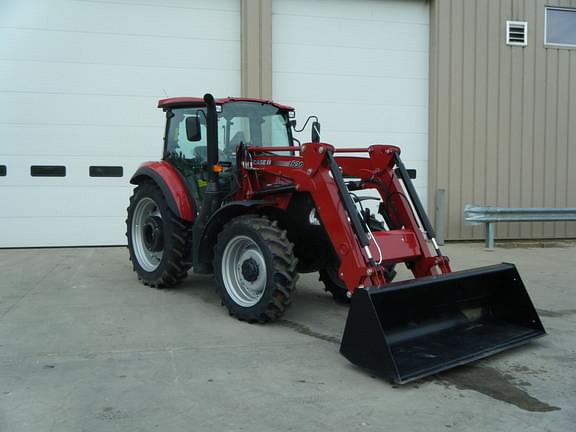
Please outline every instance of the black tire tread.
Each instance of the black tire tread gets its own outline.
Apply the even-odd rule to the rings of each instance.
[[[188,269],[192,266],[184,258],[190,245],[191,239],[191,228],[190,224],[176,216],[166,205],[165,212],[168,222],[172,228],[172,232],[171,237],[173,246],[170,251],[165,250],[163,254],[168,254],[166,262],[161,273],[153,278],[149,278],[147,274],[142,274],[135,263],[136,258],[134,257],[129,244],[129,254],[133,269],[137,274],[138,278],[145,285],[158,289],[174,287],[178,285],[186,278]],[[130,198],[130,204],[127,210],[129,214],[136,204],[137,196],[146,188],[156,189],[158,193],[163,194],[158,186],[152,181],[148,181],[141,184],[136,187],[133,194]],[[130,218],[126,219],[127,230],[130,230],[129,222]],[[126,235],[129,240],[130,238],[127,231]]]
[[[274,321],[280,318],[292,302],[296,289],[296,283],[298,276],[296,269],[298,261],[293,252],[293,244],[289,241],[285,230],[279,228],[278,223],[264,216],[250,214],[237,217],[227,224],[225,228],[219,233],[215,255],[223,253],[223,238],[227,230],[234,225],[242,225],[249,226],[258,231],[265,242],[272,257],[274,265],[273,292],[268,302],[256,311],[245,308],[228,308],[230,314],[239,320],[251,323],[264,323]],[[220,271],[220,267],[218,262],[219,257],[215,256],[214,261],[214,271]],[[226,289],[223,287],[217,287],[218,292]],[[222,298],[223,293],[219,292]]]
[[[332,295],[333,299],[338,303],[345,304],[350,304],[350,299],[347,295],[348,291],[342,283],[342,286],[334,282],[328,272],[328,271],[323,269],[319,271],[319,281],[324,284],[324,290]]]

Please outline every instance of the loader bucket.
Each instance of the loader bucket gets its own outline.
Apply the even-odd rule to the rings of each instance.
[[[396,383],[404,383],[483,358],[522,344],[536,337],[545,335],[545,331],[515,266],[511,264],[502,264],[399,282],[380,287],[355,290],[352,300],[340,349],[341,353],[354,364],[372,370]]]

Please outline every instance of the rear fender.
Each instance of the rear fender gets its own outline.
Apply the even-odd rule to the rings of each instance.
[[[174,167],[163,160],[158,162],[146,162],[140,166],[129,182],[136,185],[148,180],[152,180],[161,190],[171,211],[183,220],[193,222],[196,216],[196,211],[184,180]]]

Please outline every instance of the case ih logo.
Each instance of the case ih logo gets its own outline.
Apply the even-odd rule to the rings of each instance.
[[[273,163],[271,159],[258,159],[253,161],[253,165],[258,166],[287,166],[291,168],[303,168],[304,164],[303,161],[299,160],[281,161],[276,161]]]
[[[288,166],[291,168],[302,168],[304,164],[303,161],[299,160],[294,160],[290,161]]]

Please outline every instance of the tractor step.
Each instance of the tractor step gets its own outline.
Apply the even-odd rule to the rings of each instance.
[[[534,338],[545,335],[545,331],[514,264],[502,264],[481,268],[393,283],[386,286],[355,290],[352,300],[341,345],[340,352],[354,364],[372,370],[396,383],[405,383],[489,356],[525,343]]]

